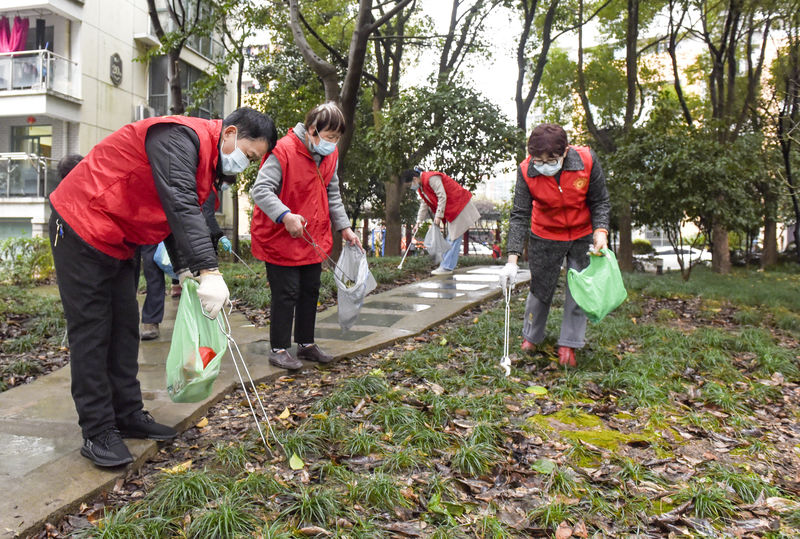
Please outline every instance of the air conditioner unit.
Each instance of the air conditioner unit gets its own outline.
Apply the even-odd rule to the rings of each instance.
[[[141,104],[136,106],[135,105],[134,116],[134,121],[137,121],[152,117],[156,115],[153,108],[146,105]]]

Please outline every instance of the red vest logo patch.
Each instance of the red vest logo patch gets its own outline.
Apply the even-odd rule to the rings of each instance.
[[[588,182],[588,178],[579,177],[574,181],[574,185],[576,189],[581,190],[583,190],[585,186],[586,186]]]

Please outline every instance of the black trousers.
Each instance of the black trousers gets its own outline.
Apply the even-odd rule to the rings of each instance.
[[[158,266],[153,259],[157,248],[157,245],[144,245],[138,248],[138,252],[136,257],[136,282],[137,288],[140,269],[144,272],[146,283],[146,295],[142,310],[141,322],[148,324],[159,324],[163,321],[166,289],[164,272]]]
[[[291,334],[293,320],[295,342],[302,344],[314,343],[316,311],[319,294],[322,268],[320,263],[300,266],[283,266],[266,263],[266,267],[271,294],[270,341],[272,348],[289,348],[291,344]]]
[[[67,325],[70,350],[71,390],[84,437],[91,437],[115,425],[117,418],[123,418],[143,408],[141,389],[137,379],[139,335],[135,280],[136,276],[134,259],[120,260],[104,254],[84,242],[53,209],[49,225],[49,233],[59,289]]]

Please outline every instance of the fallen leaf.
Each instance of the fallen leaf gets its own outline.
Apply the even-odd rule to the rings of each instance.
[[[298,470],[303,469],[305,465],[302,459],[294,452],[289,462],[290,468],[294,470]]]
[[[289,418],[291,414],[288,408],[288,407],[284,409],[284,411],[277,417],[280,419],[287,419]]]
[[[184,472],[192,468],[192,460],[190,459],[182,463],[176,465],[170,468],[158,468],[166,473],[175,474]]]
[[[526,392],[537,396],[542,396],[547,395],[548,391],[545,387],[533,385],[534,386],[529,386],[526,388]]]
[[[560,523],[556,531],[555,536],[556,539],[569,539],[572,535],[573,530],[565,521]]]
[[[203,417],[195,426],[198,428],[202,428],[206,427],[209,423],[209,421],[207,417]]]
[[[312,536],[324,535],[325,536],[329,536],[333,535],[329,531],[317,526],[307,526],[299,529],[299,532],[305,535]]]
[[[583,538],[588,538],[588,531],[584,522],[585,521],[580,521],[574,528],[572,531],[573,535]]]
[[[531,469],[543,474],[547,475],[553,472],[557,468],[556,464],[552,460],[546,459],[539,459],[531,465]]]
[[[443,337],[440,341],[439,345],[443,346],[447,345],[448,342],[446,338]]]
[[[786,498],[778,497],[771,497],[766,499],[765,504],[766,506],[774,511],[779,512],[783,512],[798,509],[800,508],[800,503]]]
[[[425,526],[425,522],[415,521],[410,522],[397,522],[384,526],[384,529],[396,533],[409,537],[420,537],[422,530]]]

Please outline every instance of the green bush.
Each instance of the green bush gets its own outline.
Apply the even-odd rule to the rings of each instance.
[[[654,252],[654,249],[652,245],[649,240],[643,239],[635,239],[632,243],[632,249],[634,254],[643,255],[649,254]]]
[[[3,281],[13,284],[27,284],[49,280],[54,272],[54,267],[51,249],[48,240],[44,238],[9,238],[0,243],[0,271]]]

